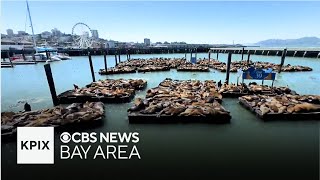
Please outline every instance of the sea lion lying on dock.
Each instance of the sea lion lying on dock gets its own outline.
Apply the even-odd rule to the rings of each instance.
[[[15,113],[11,112],[5,112],[0,114],[2,119],[1,124],[4,127],[11,127],[11,133],[14,133],[17,127],[24,127],[51,126],[55,127],[60,126],[67,124],[71,124],[76,122],[91,121],[100,120],[104,115],[104,107],[103,103],[99,102],[89,102],[85,103],[76,103],[72,104],[65,108],[61,106],[56,106],[52,108],[41,110]],[[6,133],[9,133],[7,129],[6,128]]]
[[[311,112],[320,112],[320,104],[313,103],[309,103],[307,99],[307,97],[311,99],[317,99],[320,97],[316,95],[303,95],[303,96],[287,94],[282,94],[284,95],[269,96],[263,95],[250,95],[239,97],[240,101],[244,101],[248,103],[246,104],[252,107],[251,108],[260,110],[262,115],[264,115],[270,113],[276,113],[281,114],[290,113]]]
[[[219,94],[214,81],[209,80],[202,82],[198,80],[187,80],[181,81],[169,79],[166,79],[160,83],[159,86],[148,90],[146,96],[148,104],[143,103],[143,99],[136,99],[134,106],[128,109],[129,112],[144,114],[152,114],[159,118],[163,114],[171,116],[202,116],[206,117],[208,116],[223,115],[230,116],[228,111],[225,110],[217,101],[221,100],[222,98],[221,94]],[[144,104],[144,107],[140,105]]]
[[[139,79],[136,80],[132,79],[107,79],[105,80],[100,80],[92,83],[83,88],[80,88],[76,90],[70,90],[63,93],[58,96],[59,99],[63,98],[74,97],[83,97],[87,99],[91,97],[92,98],[127,98],[133,96],[135,92],[135,90],[139,90],[145,88],[147,83],[145,80]]]

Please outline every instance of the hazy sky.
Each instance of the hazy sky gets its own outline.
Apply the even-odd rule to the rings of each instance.
[[[73,25],[79,22],[86,23],[92,29],[97,29],[101,38],[111,39],[121,41],[143,42],[143,38],[150,38],[151,42],[164,41],[184,41],[190,43],[233,43],[251,43],[266,39],[275,38],[287,39],[308,36],[320,36],[320,2],[119,2],[99,1],[95,2],[83,1],[52,1],[46,2],[30,1],[29,4],[35,33],[40,33],[47,30],[50,31],[55,27],[66,33],[71,33]],[[26,5],[25,1],[1,1],[1,33],[6,33],[6,29],[11,28],[16,34],[18,30],[25,30],[29,33],[31,33],[28,20],[26,28]]]

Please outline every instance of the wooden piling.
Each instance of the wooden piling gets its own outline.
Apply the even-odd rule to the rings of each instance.
[[[7,54],[11,67],[13,67],[13,64],[10,58],[10,54],[8,50],[7,53]]]
[[[116,51],[114,55],[115,57],[115,64],[117,67],[118,62],[117,61],[117,56]]]
[[[131,59],[130,49],[128,50],[129,60]]]
[[[129,58],[128,55],[128,50],[126,50],[126,54],[127,60],[127,62]]]
[[[248,66],[250,62],[250,51],[248,51],[248,55],[247,64]]]
[[[121,51],[121,50],[119,50],[118,55],[119,59],[118,60],[119,64],[121,61],[120,57]]]
[[[282,67],[284,64],[285,59],[287,51],[286,47],[283,51],[281,58],[281,61],[279,69],[279,73],[281,73],[282,69]]]
[[[105,70],[107,73],[107,60],[106,49],[104,52],[104,62]]]
[[[244,54],[244,46],[242,49],[242,59],[240,60],[243,60]]]
[[[90,52],[88,53],[90,68],[92,77],[92,81],[95,82],[95,78],[93,66],[92,60]]]
[[[22,55],[24,62],[26,60],[25,53],[24,49],[22,49]]]
[[[226,78],[226,82],[228,85],[229,81],[230,69],[231,62],[232,54],[230,51],[228,54],[227,70]]]
[[[47,59],[48,61],[49,59],[49,55],[47,49],[45,52]]]
[[[197,47],[195,50],[195,58],[197,61]]]
[[[209,50],[208,55],[208,59],[210,62],[211,50]]]
[[[216,59],[218,60],[219,56],[219,51],[217,51],[217,55]]]
[[[55,87],[53,78],[50,64],[45,64],[44,67],[48,83],[52,99],[54,106],[57,106],[59,103],[59,101],[57,97]]]

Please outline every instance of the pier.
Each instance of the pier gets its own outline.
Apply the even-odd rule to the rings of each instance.
[[[142,54],[161,54],[184,53],[190,53],[191,51],[199,53],[206,53],[209,51],[212,53],[217,53],[217,58],[219,53],[227,53],[231,52],[233,54],[247,54],[254,55],[277,56],[281,56],[285,48],[259,47],[211,47],[200,47],[202,46],[196,48],[164,47],[137,48],[107,48],[73,49],[58,49],[58,53],[66,53],[72,56],[88,56],[88,54],[95,55],[103,55],[107,52],[107,55],[116,55],[123,54],[121,55]],[[320,58],[320,48],[287,48],[286,56],[296,57]],[[9,52],[11,57],[14,54],[30,54],[34,53],[34,49],[27,49],[21,50],[12,49],[8,50],[1,50],[1,57],[7,58]]]
[[[275,56],[282,56],[284,49],[287,49],[285,55],[285,56],[294,57],[301,57],[316,58],[320,58],[320,48],[283,48],[263,47],[256,47],[226,48],[220,48],[216,47],[218,48],[210,48],[210,52],[213,53],[228,53],[230,52],[234,54],[245,54],[256,55]]]

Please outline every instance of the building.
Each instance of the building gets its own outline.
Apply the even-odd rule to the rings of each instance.
[[[52,34],[52,36],[60,37],[62,35],[61,31],[56,28],[55,28],[51,30]]]
[[[13,30],[11,29],[7,29],[7,35],[11,37],[12,36],[14,35]]]
[[[51,37],[51,33],[47,31],[41,33],[41,38],[46,39],[50,38]]]
[[[92,36],[94,39],[98,39],[99,37],[98,30],[91,30]]]
[[[18,34],[19,36],[28,35],[25,31],[18,31]]]
[[[144,40],[144,45],[146,46],[150,46],[151,42],[150,44],[150,39],[146,38]]]
[[[116,44],[116,41],[110,40],[108,42],[108,39],[105,43],[105,48],[115,48]]]
[[[58,42],[60,43],[71,42],[72,40],[72,36],[70,35],[65,35],[67,36],[62,36],[57,39]]]

